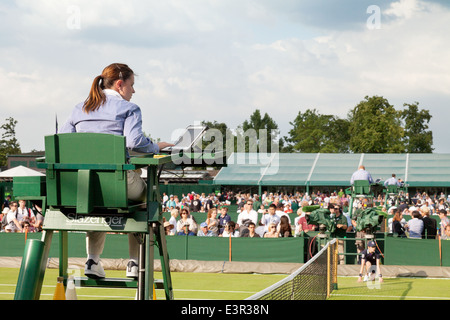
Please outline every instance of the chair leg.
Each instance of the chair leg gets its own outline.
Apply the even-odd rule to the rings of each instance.
[[[159,247],[159,251],[161,263],[161,267],[163,275],[164,286],[166,298],[166,300],[173,300],[173,291],[170,270],[170,266],[167,245],[165,237],[165,232],[162,224],[158,224],[158,227],[156,227],[156,236]]]
[[[154,223],[151,223],[149,227],[149,233],[146,240],[146,249],[147,253],[146,258],[147,256],[146,263],[146,282],[147,286],[146,291],[146,295],[147,299],[152,300],[156,299],[153,293],[154,279],[154,252],[155,240],[154,227]]]
[[[146,283],[145,279],[146,275],[145,276],[146,266],[145,259],[146,255],[145,244],[146,236],[145,234],[141,234],[135,236],[139,237],[139,250],[138,271],[138,290],[137,299],[140,300],[145,300],[145,289]]]
[[[59,276],[62,277],[67,278],[68,274],[68,232],[66,231],[60,231],[59,234],[60,239],[59,240]]]

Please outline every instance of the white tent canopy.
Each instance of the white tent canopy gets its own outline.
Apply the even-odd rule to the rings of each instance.
[[[22,166],[18,166],[8,170],[0,172],[0,178],[8,178],[19,177],[40,176],[44,176],[44,174],[38,171]]]

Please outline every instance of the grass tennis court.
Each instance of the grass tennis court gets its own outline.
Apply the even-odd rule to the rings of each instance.
[[[386,278],[383,283],[379,284],[370,282],[357,283],[357,277],[338,277],[338,290],[332,292],[330,300],[450,300],[450,279],[407,278]]]
[[[173,272],[172,277],[175,300],[242,300],[262,290],[286,277],[285,275],[237,274],[207,273],[187,273]],[[402,278],[388,278],[380,285],[369,283],[357,283],[356,277],[338,277],[338,289],[332,293],[330,300],[450,300],[450,279]],[[78,300],[133,300],[135,296],[135,290],[131,289],[96,288],[76,288]],[[0,300],[13,300],[19,269],[13,268],[0,268]],[[41,300],[51,300],[54,292],[58,269],[47,269],[42,290]],[[124,277],[124,271],[107,270],[107,276],[119,278]],[[156,290],[157,299],[164,299],[164,294],[162,290]],[[161,279],[161,274],[157,271],[155,278]]]

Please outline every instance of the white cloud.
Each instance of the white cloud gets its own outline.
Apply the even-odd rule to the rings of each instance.
[[[409,19],[422,12],[425,7],[420,1],[414,0],[400,0],[400,1],[392,3],[389,8],[384,11],[384,14],[390,15],[402,19]]]
[[[311,22],[326,19],[324,10],[320,11],[313,1],[205,1],[89,1],[85,0],[39,1],[28,0],[0,6],[0,30],[8,30],[0,47],[0,85],[4,89],[0,92],[1,120],[10,116],[19,120],[17,135],[24,151],[43,148],[43,136],[54,132],[54,117],[57,112],[60,124],[66,119],[72,107],[87,96],[92,80],[107,64],[117,61],[127,63],[137,73],[135,102],[143,108],[144,130],[156,138],[169,139],[173,130],[201,120],[222,121],[234,128],[243,122],[257,108],[273,117],[285,134],[300,109],[316,108],[321,112],[343,116],[367,95],[382,95],[398,108],[404,103],[420,102],[421,107],[432,110],[436,152],[450,152],[450,147],[439,137],[446,136],[446,127],[439,120],[450,116],[447,106],[450,95],[450,76],[448,60],[450,47],[446,30],[450,15],[448,8],[426,1],[383,1],[380,30],[369,30],[364,26],[368,16],[364,6],[348,7],[340,2],[330,2],[325,11],[333,9],[324,28],[311,29]],[[74,12],[66,9],[77,5],[80,9],[80,29],[69,29],[66,22]],[[346,24],[336,25],[345,18],[354,18]],[[321,18],[303,21],[305,15]]]

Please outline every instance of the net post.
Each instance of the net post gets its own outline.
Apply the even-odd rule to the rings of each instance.
[[[330,296],[331,276],[331,260],[330,262],[331,256],[330,252],[331,250],[331,246],[328,246],[327,251],[327,296],[326,294],[327,300]]]
[[[338,288],[337,278],[338,262],[338,245],[337,240],[333,246],[334,250],[333,269],[333,290],[337,290]]]
[[[229,238],[229,262],[233,261],[232,260],[232,238],[230,233]]]

